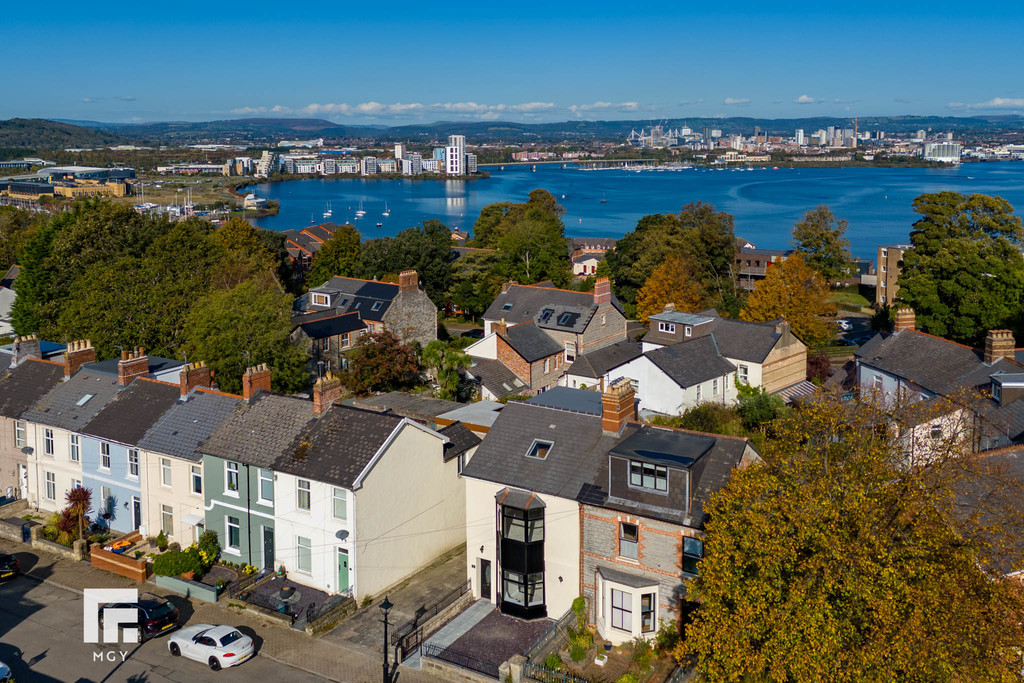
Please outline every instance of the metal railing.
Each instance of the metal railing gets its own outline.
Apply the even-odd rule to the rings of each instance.
[[[243,592],[252,588],[257,581],[263,577],[264,573],[261,573],[249,575],[239,580],[228,583],[226,592],[228,598],[235,599]]]
[[[529,661],[541,660],[551,651],[557,651],[563,642],[568,640],[567,628],[577,619],[575,614],[570,608],[544,633],[539,637],[525,654]],[[551,648],[557,641],[558,647]]]
[[[592,683],[588,679],[579,677],[568,673],[552,670],[540,665],[528,662],[523,667],[522,672],[524,676],[540,683]]]
[[[422,656],[429,657],[447,662],[456,666],[476,672],[495,679],[499,678],[499,669],[497,665],[460,652],[455,652],[435,644],[425,644],[422,649]]]
[[[320,604],[312,603],[307,607],[305,614],[305,619],[307,623],[312,622],[322,617],[331,611],[343,605],[352,600],[352,590],[350,588],[345,591],[330,596]]]
[[[444,609],[452,604],[462,596],[469,592],[471,583],[467,581],[451,591],[408,621],[397,628],[392,635],[391,645],[399,645],[404,653],[409,652],[409,641],[415,640],[413,632],[428,622]],[[407,642],[401,642],[404,638]]]

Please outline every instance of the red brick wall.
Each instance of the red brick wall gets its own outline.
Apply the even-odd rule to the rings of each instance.
[[[500,335],[496,335],[497,356],[497,360],[508,368],[521,379],[529,385],[531,382],[531,371],[530,364],[517,354]]]

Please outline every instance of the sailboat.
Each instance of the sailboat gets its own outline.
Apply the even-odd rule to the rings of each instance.
[[[324,210],[323,215],[324,218],[328,218],[332,216],[332,211],[330,203],[330,201],[329,200],[326,204],[325,212]]]
[[[386,217],[390,217],[390,212],[387,205],[387,202],[385,202],[385,210],[382,214],[382,216]]]
[[[359,209],[357,210],[355,214],[357,218],[359,218],[363,217],[366,213],[367,212],[363,209],[363,205],[361,200],[359,204]]]

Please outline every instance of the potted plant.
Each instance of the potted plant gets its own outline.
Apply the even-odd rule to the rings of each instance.
[[[286,569],[284,565],[283,564],[279,566],[277,573],[277,577],[280,578],[286,578]]]

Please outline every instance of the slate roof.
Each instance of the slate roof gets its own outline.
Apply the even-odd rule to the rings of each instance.
[[[949,394],[958,386],[975,386],[973,372],[979,370],[986,377],[997,370],[983,364],[983,356],[976,350],[947,340],[914,330],[905,330],[888,336],[877,335],[862,346],[854,354],[862,364],[905,379],[934,394]],[[964,385],[964,378],[970,383]]]
[[[16,279],[20,273],[21,267],[17,265],[12,265],[0,280],[0,287],[11,289],[13,286]]]
[[[708,335],[689,340],[685,342],[649,351],[646,356],[671,379],[682,388],[694,386],[703,382],[735,372],[736,366],[724,358],[717,345],[715,335]]]
[[[468,373],[473,377],[479,380],[488,391],[499,399],[512,395],[520,394],[529,390],[530,386],[499,361],[495,360],[483,360],[469,368]]]
[[[45,362],[30,358],[15,368],[5,372],[0,377],[0,416],[11,418],[18,418],[45,394],[62,381],[64,369],[61,365],[49,362]],[[10,362],[10,356],[1,356],[0,362]]]
[[[1006,553],[1001,552],[1004,546],[1000,543],[996,544],[996,555],[987,559],[991,564],[1005,574],[1022,569],[1011,565],[1008,557],[1019,556],[1024,530],[1017,526],[1023,512],[1019,488],[1024,484],[1024,447],[1016,446],[977,455],[978,460],[956,481],[954,491],[957,516],[964,520],[974,517],[987,527],[1002,521],[1006,529],[995,532],[1015,546]]]
[[[481,400],[464,406],[452,411],[436,416],[438,420],[446,420],[457,421],[476,426],[488,428],[493,424],[504,405],[498,402],[486,400]]]
[[[536,324],[531,322],[507,328],[505,333],[501,335],[508,343],[511,348],[526,361],[532,363],[564,351],[564,347],[538,328]]]
[[[180,396],[180,387],[172,384],[138,378],[122,390],[86,425],[80,431],[85,434],[106,440],[136,446],[151,426],[168,410],[175,404]]]
[[[399,391],[394,391],[378,396],[353,399],[350,404],[355,407],[380,411],[390,410],[399,415],[419,420],[427,420],[431,421],[437,416],[460,408],[467,404]]]
[[[612,370],[642,355],[642,346],[631,340],[623,340],[584,354],[580,354],[568,369],[567,374],[599,379]]]
[[[594,305],[593,294],[540,286],[512,285],[504,292],[499,293],[483,315],[484,320],[498,321],[504,318],[509,325],[516,325],[533,320],[537,313],[546,307],[561,306],[588,310]],[[623,309],[613,293],[611,299],[612,305],[622,313]],[[511,303],[511,308],[504,308]]]
[[[138,442],[139,448],[196,462],[201,461],[202,456],[197,449],[230,415],[242,399],[229,395],[201,390],[192,391],[184,401],[178,401],[158,419]]]
[[[73,375],[68,381],[58,384],[29,407],[22,415],[23,419],[54,427],[75,431],[79,431],[87,424],[116,396],[120,389],[116,378],[104,373],[97,373],[83,368]],[[90,399],[84,400],[87,395],[91,395]]]
[[[314,419],[311,401],[264,392],[260,392],[249,402],[239,401],[232,412],[198,448],[201,453],[267,468],[290,447],[297,436],[304,432]]]
[[[297,325],[310,339],[319,339],[365,329],[366,325],[361,318],[358,310],[347,313],[335,313],[329,316],[319,317],[311,320],[301,317],[297,318]]]
[[[482,442],[482,439],[475,434],[460,422],[455,422],[437,431],[441,434],[449,438],[449,442],[444,445],[444,451],[443,458],[446,463],[456,457],[465,453]]]
[[[395,415],[334,405],[321,418],[297,435],[268,467],[278,471],[350,489],[357,478],[395,429],[405,419]]]
[[[563,304],[543,305],[534,317],[535,323],[539,328],[564,331],[579,334],[583,333],[597,311],[597,305],[583,306],[571,306]]]
[[[464,476],[487,481],[525,491],[616,509],[698,527],[707,519],[703,509],[711,494],[725,485],[732,471],[740,462],[748,444],[747,440],[632,423],[628,423],[619,437],[602,432],[601,417],[565,411],[534,404],[512,402],[505,408],[463,472]],[[630,452],[648,460],[651,453],[668,453],[669,457],[693,456],[695,460],[690,466],[693,490],[690,517],[684,517],[686,511],[652,507],[620,499],[609,500],[607,489],[609,454],[614,451],[629,457]],[[525,456],[536,438],[554,443],[543,461]]]
[[[397,284],[335,276],[321,285],[310,289],[310,292],[327,293],[332,294],[331,307],[335,312],[346,312],[358,311],[363,319],[381,322],[390,305],[399,293],[399,285]],[[304,308],[308,309],[308,293],[300,297]],[[378,310],[373,310],[376,303]]]
[[[526,403],[593,415],[601,415],[602,411],[601,392],[556,386],[525,401]]]
[[[186,364],[184,361],[156,356],[151,355],[147,356],[149,365],[149,372],[151,375],[161,373],[175,368],[182,367]],[[111,358],[103,361],[86,363],[82,366],[91,371],[117,376],[119,359],[115,358]]]
[[[776,331],[776,325],[782,320],[762,323],[750,322],[720,317],[713,309],[696,314],[678,313],[661,313],[651,317],[656,321],[667,315],[677,319],[665,318],[666,321],[694,325],[700,324],[696,320],[711,319],[709,334],[714,334],[721,354],[729,358],[761,364],[786,332]],[[680,342],[678,336],[660,332],[653,325],[649,332],[643,337],[643,341],[654,344],[672,345]]]

